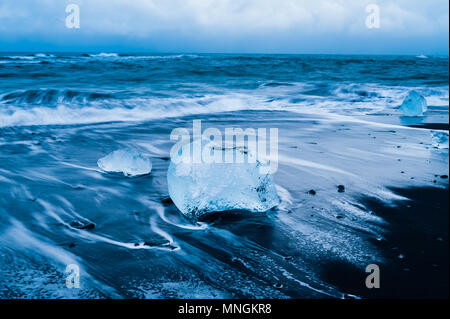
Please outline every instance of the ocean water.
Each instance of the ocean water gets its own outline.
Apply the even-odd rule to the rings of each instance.
[[[414,205],[408,189],[428,189],[439,203],[448,193],[448,148],[433,146],[433,131],[448,132],[449,100],[449,57],[293,55],[140,54],[1,53],[0,58],[0,269],[0,298],[317,298],[370,297],[361,278],[361,287],[342,285],[342,274],[359,279],[367,264],[375,263],[403,274],[409,272],[419,277],[438,267],[448,270],[448,229],[418,230],[414,236],[439,253],[424,257],[409,246],[408,241],[393,242],[394,222],[382,207],[401,207],[405,215]],[[166,180],[169,152],[174,143],[169,137],[172,129],[180,127],[191,129],[195,119],[200,119],[204,128],[279,128],[279,166],[274,178],[281,201],[279,207],[266,213],[230,212],[194,223],[184,218],[170,200]],[[153,167],[150,175],[132,178],[102,172],[97,166],[98,159],[119,148],[132,147],[151,158]],[[410,90],[415,90],[427,100],[428,110],[422,118],[404,117],[398,108]],[[68,289],[65,284],[67,264],[78,264],[82,288]],[[345,185],[345,192],[337,192],[337,185]],[[381,296],[396,295],[391,290]],[[438,225],[443,217],[432,220]],[[439,296],[443,288],[433,290]]]

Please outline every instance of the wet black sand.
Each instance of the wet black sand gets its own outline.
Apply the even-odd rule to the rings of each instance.
[[[266,111],[243,111],[200,116],[191,116],[139,123],[108,123],[89,125],[7,128],[0,129],[0,285],[0,298],[11,298],[307,298],[448,297],[448,178],[441,178],[448,174],[448,150],[433,148],[429,130],[386,125],[342,119],[335,116]],[[180,127],[190,129],[194,119],[202,119],[202,128],[217,127],[223,133],[227,127],[279,128],[279,167],[274,177],[282,201],[278,209],[264,214],[241,213],[211,216],[200,225],[194,225],[183,217],[170,200],[167,188],[168,159],[173,142],[168,138],[172,129]],[[153,168],[150,175],[134,178],[101,172],[96,161],[113,150],[133,145],[152,160]],[[77,263],[81,267],[82,290],[66,289],[64,271],[68,263]],[[365,287],[365,267],[372,262],[381,267],[381,290],[370,290]]]
[[[449,298],[449,244],[448,240],[449,222],[448,210],[449,206],[448,189],[434,188],[409,188],[407,189],[391,189],[398,194],[410,198],[411,202],[400,202],[394,207],[387,206],[374,198],[361,198],[361,201],[377,215],[383,218],[389,223],[387,236],[381,241],[374,240],[374,243],[386,258],[385,264],[379,264],[381,281],[379,289],[368,289],[362,285],[367,275],[364,270],[337,260],[333,263],[328,263],[324,268],[324,273],[329,281],[340,287],[341,291],[357,295],[366,298]]]
[[[410,125],[410,127],[421,128],[435,130],[449,130],[449,124],[447,123],[423,123],[425,124],[420,124]]]

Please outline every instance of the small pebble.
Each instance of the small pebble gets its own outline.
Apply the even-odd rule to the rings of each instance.
[[[90,230],[95,228],[95,224],[91,223],[90,223],[88,224],[87,224],[80,228],[81,229],[86,229]]]
[[[169,197],[164,197],[166,198],[161,198],[161,203],[165,205],[172,205],[173,203],[172,199]]]
[[[82,230],[86,229],[90,230],[95,228],[95,224],[91,223],[86,224],[82,224],[82,223],[78,221],[75,221],[70,224],[70,226],[71,226],[78,229],[82,229]]]
[[[276,289],[280,289],[284,287],[283,286],[281,283],[277,283],[273,285]]]

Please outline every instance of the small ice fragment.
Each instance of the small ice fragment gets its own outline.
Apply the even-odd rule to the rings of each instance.
[[[411,90],[405,98],[401,106],[400,105],[400,110],[402,111],[405,116],[423,116],[423,113],[427,111],[427,105],[426,101],[424,97],[414,90]]]
[[[425,59],[429,58],[428,57],[422,54],[417,56],[416,57],[416,58]]]
[[[205,213],[239,209],[257,212],[264,212],[278,205],[280,201],[271,175],[266,162],[256,158],[249,149],[238,147],[220,147],[216,145],[212,145],[209,139],[198,139],[193,142],[185,145],[179,149],[176,158],[172,157],[167,175],[169,194],[177,208],[188,218],[196,219]],[[192,150],[202,149],[202,153],[207,152],[217,154],[217,158],[225,159],[239,154],[243,160],[228,162],[224,159],[222,162],[206,160],[203,155],[194,162],[191,157]]]
[[[110,172],[122,172],[126,176],[136,176],[140,175],[149,174],[152,168],[151,160],[144,156],[137,151],[133,149],[119,149],[98,160],[97,163],[100,168],[105,171]]]
[[[448,132],[440,131],[430,131],[431,135],[431,138],[433,147],[440,149],[448,149],[449,147],[449,134]]]

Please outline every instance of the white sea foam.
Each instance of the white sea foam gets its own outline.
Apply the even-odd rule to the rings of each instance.
[[[102,52],[102,53],[95,54],[91,54],[88,56],[93,57],[101,58],[108,57],[118,57],[118,54],[116,53],[106,53]]]
[[[35,57],[42,58],[53,58],[56,56],[52,54],[40,53],[38,53],[34,55]]]
[[[117,99],[101,91],[101,98],[88,98],[92,92],[78,92],[75,99],[70,91],[70,99],[64,95],[68,92],[51,92],[47,90],[41,90],[37,92],[22,92],[23,98],[16,90],[12,99],[10,93],[0,94],[0,127],[11,126],[67,124],[87,124],[103,122],[124,121],[140,121],[199,114],[209,114],[245,110],[266,110],[320,113],[353,116],[372,114],[398,114],[397,109],[404,97],[410,89],[414,89],[426,98],[428,105],[438,107],[444,107],[449,105],[449,87],[421,88],[375,86],[370,84],[339,86],[332,90],[332,96],[320,96],[302,95],[312,84],[294,83],[292,86],[274,87],[261,87],[253,91],[243,90],[219,89],[223,93],[218,94],[207,91],[219,90],[207,86],[203,89],[207,92],[200,96],[191,96],[179,93],[174,93],[173,97],[163,97],[147,96],[125,99]],[[32,104],[27,104],[30,95],[36,100]],[[369,97],[359,96],[360,92],[368,92]],[[48,99],[53,105],[45,104]],[[293,96],[302,97],[296,101]]]

